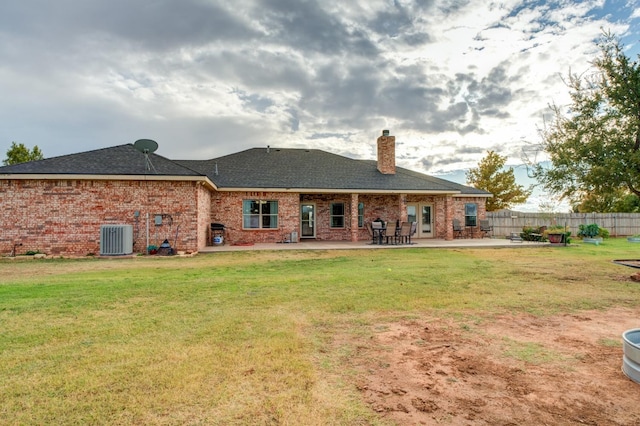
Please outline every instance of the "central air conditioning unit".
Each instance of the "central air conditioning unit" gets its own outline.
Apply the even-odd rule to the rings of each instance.
[[[133,253],[133,225],[100,225],[100,255],[127,255]]]

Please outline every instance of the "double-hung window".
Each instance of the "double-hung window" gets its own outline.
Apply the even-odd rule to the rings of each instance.
[[[477,224],[477,204],[473,203],[468,203],[466,204],[465,205],[465,226],[476,226]]]
[[[345,204],[341,202],[331,203],[330,210],[330,228],[344,228],[345,224]]]
[[[273,229],[278,228],[278,201],[258,200],[243,200],[243,229]]]
[[[359,202],[358,205],[358,227],[360,228],[364,227],[364,204],[363,202]]]

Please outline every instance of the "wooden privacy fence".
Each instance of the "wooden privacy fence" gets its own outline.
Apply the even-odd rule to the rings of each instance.
[[[503,210],[495,212],[487,212],[487,218],[493,227],[493,236],[506,236],[514,232],[521,232],[523,227],[527,226],[534,227],[557,225],[566,225],[573,236],[577,235],[580,224],[588,225],[594,223],[600,227],[608,230],[611,236],[627,236],[640,234],[640,213],[534,213]]]

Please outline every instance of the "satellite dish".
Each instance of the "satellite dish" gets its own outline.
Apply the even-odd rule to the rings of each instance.
[[[157,173],[149,157],[149,154],[154,152],[158,149],[158,145],[155,141],[148,139],[138,139],[133,145],[135,149],[144,154],[145,158],[145,170],[150,171],[152,170]]]
[[[134,144],[134,148],[141,152],[146,154],[155,152],[158,148],[158,144],[154,141],[150,139],[138,139]]]

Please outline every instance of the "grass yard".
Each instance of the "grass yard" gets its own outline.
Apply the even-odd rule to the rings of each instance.
[[[369,352],[384,333],[410,321],[444,321],[465,339],[475,330],[489,337],[491,323],[507,316],[541,319],[621,308],[638,309],[640,298],[640,284],[628,279],[636,270],[611,263],[613,259],[640,259],[640,246],[612,238],[600,246],[576,244],[566,247],[513,247],[494,249],[424,249],[244,252],[207,254],[191,258],[140,257],[123,259],[0,260],[0,424],[19,425],[42,424],[373,425],[403,424],[402,417],[389,416],[389,410],[378,409],[363,389],[366,375],[374,369],[362,366],[392,350],[392,344],[373,354]],[[505,361],[522,363],[520,368],[560,358],[556,349],[504,337],[496,338]],[[617,355],[613,362],[620,365],[619,333],[613,331],[598,338],[599,345]],[[445,424],[456,424],[456,410],[436,418],[423,405],[413,402],[419,413]]]

